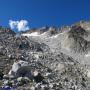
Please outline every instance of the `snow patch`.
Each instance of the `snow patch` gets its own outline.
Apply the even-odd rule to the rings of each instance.
[[[39,37],[37,36],[46,37],[47,35],[47,33],[45,32],[41,34],[37,32],[32,32],[34,33],[26,33],[21,35],[24,36],[31,37],[29,36]]]
[[[35,36],[39,36],[41,35],[37,32],[33,32],[33,33],[28,34],[30,33],[24,34],[21,35],[23,36],[28,36],[26,37]]]
[[[49,38],[56,38],[60,35],[58,34],[56,35],[55,35]]]

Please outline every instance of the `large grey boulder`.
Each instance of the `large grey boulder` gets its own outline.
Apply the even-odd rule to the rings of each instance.
[[[21,75],[22,70],[24,72],[25,74],[26,71],[28,69],[25,68],[25,72],[24,71],[24,69],[22,69],[23,67],[28,66],[29,66],[28,62],[20,60],[21,61],[14,62],[14,64],[13,64],[11,69],[8,74],[16,77],[17,75],[19,78],[19,73]],[[19,71],[20,69],[20,73]]]

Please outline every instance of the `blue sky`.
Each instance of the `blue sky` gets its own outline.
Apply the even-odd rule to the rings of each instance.
[[[80,20],[90,20],[90,0],[0,0],[0,25],[5,26],[9,26],[8,24],[9,20],[28,20],[29,24],[29,27],[41,27],[47,25],[52,26],[50,25],[58,26],[65,25],[69,25],[79,21]]]

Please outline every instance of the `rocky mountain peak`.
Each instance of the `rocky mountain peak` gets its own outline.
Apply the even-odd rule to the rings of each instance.
[[[89,90],[90,88],[90,60],[89,62],[90,56],[90,50],[89,31],[85,28],[86,25],[89,29],[89,24],[86,23],[88,22],[85,22],[81,23],[69,26],[63,27],[61,29],[54,27],[45,27],[32,29],[27,31],[16,34],[12,31],[9,29],[4,28],[0,28],[0,79],[1,85],[0,87],[6,88],[6,86],[12,88],[16,86],[16,90],[21,90],[27,88],[31,90],[33,90],[32,88],[39,90],[75,90]]]

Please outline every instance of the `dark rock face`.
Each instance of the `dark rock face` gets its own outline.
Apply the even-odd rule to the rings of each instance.
[[[34,76],[34,80],[38,83],[42,82],[44,78],[39,72],[37,76]]]
[[[0,71],[1,69],[2,73],[7,74],[8,73],[10,69],[12,64],[13,64],[13,59],[11,59],[4,54],[0,53]]]
[[[80,26],[72,26],[71,30],[69,32],[69,38],[72,38],[74,41],[73,46],[72,44],[71,49],[75,51],[76,52],[83,53],[87,53],[88,51],[89,50],[90,50],[89,44],[90,42],[89,42],[83,38],[86,36],[88,36],[88,33]]]
[[[82,36],[87,35],[86,31],[80,26],[72,26],[71,30],[69,31],[70,35],[69,37],[77,38],[80,37],[84,37]]]
[[[2,71],[0,71],[0,80],[4,79],[3,78],[3,74],[4,75]]]
[[[16,74],[16,77],[27,77],[31,79],[33,78],[33,77],[31,73],[31,68],[29,66],[25,66],[20,68],[19,68]]]

